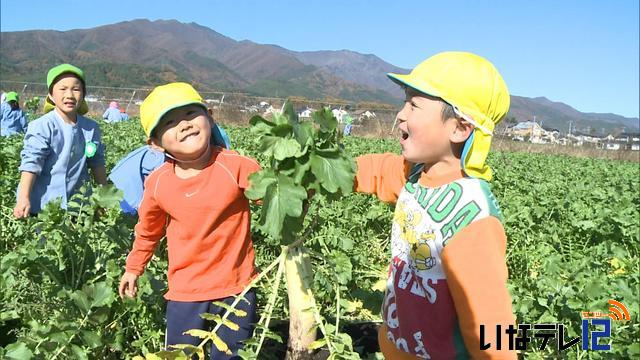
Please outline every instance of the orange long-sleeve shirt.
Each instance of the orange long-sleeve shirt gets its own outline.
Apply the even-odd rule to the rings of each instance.
[[[357,158],[356,191],[376,194],[381,200],[396,203],[391,237],[392,257],[383,307],[383,325],[379,334],[380,346],[387,359],[430,358],[434,359],[473,358],[516,359],[516,352],[508,350],[508,340],[503,329],[502,350],[496,350],[495,345],[487,350],[480,350],[480,325],[485,325],[485,342],[495,343],[496,324],[504,329],[514,322],[510,296],[506,287],[508,275],[506,264],[506,238],[497,204],[485,181],[464,176],[460,169],[438,174],[419,172],[409,179],[411,167],[401,156],[392,154],[372,154]]]
[[[135,228],[135,241],[126,262],[126,271],[140,275],[151,258],[158,243],[166,231],[169,261],[168,276],[169,290],[165,295],[165,299],[177,301],[203,301],[221,298],[240,293],[255,275],[253,243],[251,239],[249,202],[243,191],[249,186],[248,175],[261,169],[257,162],[232,151],[215,147],[209,164],[200,174],[188,179],[180,179],[175,175],[173,162],[166,162],[146,178],[143,199],[139,209],[139,221]]]

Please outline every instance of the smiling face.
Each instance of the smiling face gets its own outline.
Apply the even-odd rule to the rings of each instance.
[[[172,110],[168,112],[161,118],[160,122],[153,131],[150,141],[154,145],[159,147],[173,156],[180,160],[186,161],[198,159],[208,148],[211,135],[212,120],[206,111],[203,107],[195,104],[190,104]]]
[[[57,78],[54,84],[52,85],[49,96],[55,105],[57,109],[68,116],[73,117],[76,115],[77,111],[81,104],[84,97],[83,85],[82,81],[72,74],[63,74]]]

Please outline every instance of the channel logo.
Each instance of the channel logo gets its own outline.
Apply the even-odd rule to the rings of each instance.
[[[624,304],[615,300],[610,299],[608,302],[611,306],[609,308],[610,312],[608,316],[615,321],[630,321],[630,314],[628,310]]]
[[[566,338],[567,330],[564,324],[557,323],[529,324],[508,325],[504,330],[500,324],[496,325],[495,332],[488,331],[496,337],[490,340],[491,335],[486,334],[485,325],[480,324],[480,350],[487,350],[493,347],[498,350],[503,349],[502,334],[508,335],[508,343],[503,346],[511,350],[527,351],[530,343],[536,338],[540,340],[538,349],[543,352],[555,337],[556,348],[559,353],[581,343],[581,350],[610,351],[612,346],[610,339],[612,331],[612,321],[631,321],[630,313],[624,304],[616,300],[608,299],[609,313],[598,311],[581,311],[581,336]]]

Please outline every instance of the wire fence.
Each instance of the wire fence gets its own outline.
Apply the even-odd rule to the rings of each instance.
[[[336,100],[323,101],[313,100],[297,97],[284,98],[261,96],[237,92],[223,92],[205,91],[200,93],[208,107],[213,111],[214,116],[218,121],[239,124],[246,124],[250,117],[256,114],[262,114],[281,109],[285,101],[290,100],[296,112],[305,117],[307,109],[316,110],[325,106],[348,113],[354,121],[354,131],[360,132],[365,130],[370,133],[383,133],[391,131],[398,109],[390,107],[380,107],[364,105],[359,103]],[[85,99],[89,107],[89,116],[99,118],[108,107],[110,102],[115,101],[131,116],[139,116],[139,106],[152,89],[144,88],[94,86],[87,86],[87,93]],[[18,91],[22,103],[36,96],[40,98],[39,109],[41,110],[48,92],[46,84],[42,83],[0,80],[0,91]]]

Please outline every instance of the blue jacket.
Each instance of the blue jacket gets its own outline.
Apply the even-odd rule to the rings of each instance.
[[[26,115],[23,110],[19,108],[15,110],[12,110],[11,106],[6,102],[0,104],[0,136],[7,136],[19,133],[24,133],[27,128],[27,119]]]
[[[123,212],[131,214],[136,214],[143,196],[144,182],[147,176],[154,170],[163,164],[165,160],[165,154],[157,151],[146,145],[144,145],[132,151],[117,163],[110,173],[109,178],[114,185],[124,193],[124,198],[121,202],[121,208]],[[228,136],[224,130],[216,124],[212,129],[211,143],[229,149],[230,143]]]
[[[122,120],[121,114],[119,109],[110,107],[108,108],[107,108],[103,115],[103,117],[107,123],[116,123]]]
[[[88,178],[88,167],[105,166],[104,146],[101,142],[101,132],[97,123],[78,114],[76,125],[67,124],[54,110],[29,123],[21,153],[21,164],[18,170],[35,173],[37,176],[30,195],[31,213],[38,213],[49,202],[57,198],[62,199],[62,207],[66,209],[68,200]],[[87,158],[86,145],[89,141],[97,145],[97,150],[93,156]]]

